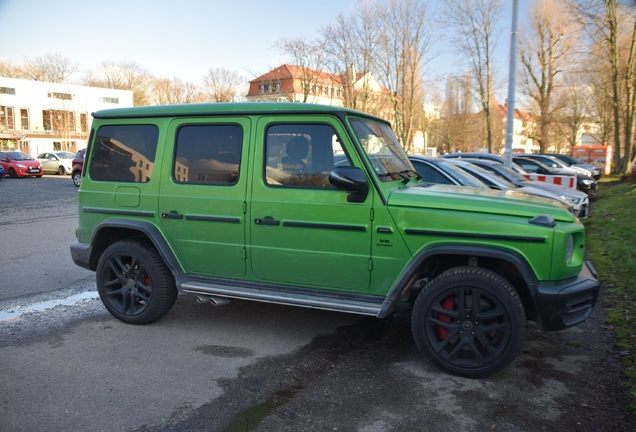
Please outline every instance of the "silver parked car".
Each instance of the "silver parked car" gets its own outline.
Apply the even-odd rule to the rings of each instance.
[[[468,159],[462,159],[472,163],[503,178],[520,187],[531,187],[547,191],[557,195],[563,199],[567,200],[573,205],[574,211],[574,215],[581,219],[586,218],[589,212],[589,198],[586,193],[576,190],[545,182],[530,180],[518,172],[519,168],[516,170],[510,167],[507,167],[500,163],[488,160]]]
[[[60,151],[55,152],[48,152],[42,153],[37,156],[37,160],[40,162],[45,173],[56,173],[60,175],[70,174],[72,171],[72,162],[74,154],[70,152]]]

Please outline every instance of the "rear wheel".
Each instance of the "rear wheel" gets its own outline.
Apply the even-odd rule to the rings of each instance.
[[[413,307],[412,320],[412,330],[417,346],[426,358],[441,368],[453,374],[471,378],[479,378],[489,376],[506,368],[519,355],[525,336],[525,317],[523,307],[514,288],[504,279],[494,272],[476,267],[461,267],[448,270],[427,284],[420,293]]]
[[[81,172],[77,171],[76,171],[72,173],[72,178],[73,184],[77,187],[79,187],[81,183]]]
[[[167,313],[173,305],[177,297],[177,292],[172,275],[155,249],[151,245],[137,241],[125,240],[113,244],[106,249],[99,260],[96,273],[97,288],[102,302],[112,315],[123,322],[134,324],[148,324],[158,319]]]

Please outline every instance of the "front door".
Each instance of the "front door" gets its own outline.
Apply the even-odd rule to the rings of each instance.
[[[239,117],[218,119],[174,120],[168,130],[168,140],[174,140],[174,148],[167,144],[162,173],[171,173],[162,177],[159,207],[163,227],[179,259],[189,273],[213,276],[236,277],[245,275],[245,197],[247,181],[247,155],[250,131],[250,119]]]
[[[341,125],[335,118],[327,116],[317,124],[315,115],[305,120],[296,116],[287,119],[275,118],[260,118],[256,128],[256,149],[249,214],[251,267],[255,277],[264,281],[310,287],[352,290],[366,290],[370,282],[371,214],[373,192],[369,193],[364,202],[347,202],[347,191],[337,189],[328,182],[328,175],[335,164],[342,166],[358,161],[349,150],[351,145]]]

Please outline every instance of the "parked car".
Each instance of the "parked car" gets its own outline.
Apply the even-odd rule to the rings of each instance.
[[[530,186],[534,188],[544,190],[554,194],[565,200],[569,201],[572,205],[574,210],[574,214],[581,219],[587,218],[589,209],[589,199],[588,195],[580,191],[545,182],[530,180],[518,171],[524,171],[517,164],[513,163],[513,167],[508,167],[498,162],[482,159],[464,159],[494,174],[503,178],[521,188]]]
[[[482,168],[473,164],[467,159],[462,158],[460,159],[451,159],[450,161],[481,181],[489,187],[493,189],[538,196],[552,200],[566,208],[572,213],[574,213],[573,205],[567,200],[553,193],[539,189],[530,186],[523,188]]]
[[[476,187],[489,187],[480,180],[461,169],[451,162],[446,160],[432,157],[415,155],[409,155],[409,159],[418,174],[420,174],[422,182],[436,184],[441,184]]]
[[[37,160],[40,161],[44,173],[56,173],[60,175],[63,175],[71,173],[74,154],[70,152],[60,151],[55,152],[48,152],[42,153],[37,156]]]
[[[457,152],[455,153],[451,153],[445,154],[440,156],[440,158],[450,158],[455,159],[462,158],[479,159],[483,159],[492,160],[500,163],[504,163],[504,158],[501,156],[489,153],[471,152]]]
[[[0,165],[0,180],[5,177],[5,171],[2,165]]]
[[[106,309],[118,320],[132,324],[148,324],[168,313],[181,291],[191,293],[203,301],[220,305],[239,299],[387,317],[404,301],[412,302],[411,327],[416,345],[429,361],[450,373],[473,378],[489,376],[506,368],[522,351],[527,319],[537,323],[539,330],[562,330],[583,322],[591,315],[599,293],[598,275],[585,259],[585,226],[555,201],[529,195],[473,188],[422,183],[387,120],[336,106],[261,102],[131,107],[94,112],[78,203],[77,241],[69,246],[74,263],[95,272],[97,290]]]
[[[11,178],[26,177],[31,176],[42,177],[43,173],[41,163],[24,152],[18,151],[5,151],[0,153],[0,164]]]
[[[601,169],[597,166],[581,162],[573,157],[568,155],[555,153],[546,153],[545,155],[554,157],[558,159],[566,165],[570,167],[578,167],[586,170],[590,172],[592,177],[596,180],[599,180],[602,174]]]
[[[513,156],[513,161],[523,169],[528,172],[546,175],[564,175],[561,173],[556,171],[539,161],[531,158],[517,156]],[[577,185],[577,189],[585,193],[589,196],[593,196],[596,195],[598,186],[597,181],[592,177],[582,174],[577,174],[576,177]]]
[[[85,147],[77,152],[72,160],[72,170],[71,177],[73,182],[75,186],[79,187],[81,183],[81,179],[84,160],[84,156],[86,151]]]
[[[568,166],[560,160],[552,156],[545,155],[541,154],[519,154],[518,156],[538,161],[549,167],[552,170],[562,175],[576,175],[581,174],[592,177],[591,176],[592,173],[588,170],[581,168],[572,166]]]

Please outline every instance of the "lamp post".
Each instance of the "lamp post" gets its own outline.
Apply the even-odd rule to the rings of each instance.
[[[512,164],[512,145],[514,126],[515,97],[516,77],[517,47],[518,11],[518,0],[513,0],[512,21],[511,30],[510,53],[509,78],[507,105],[506,138],[504,154],[504,165],[510,167]]]

